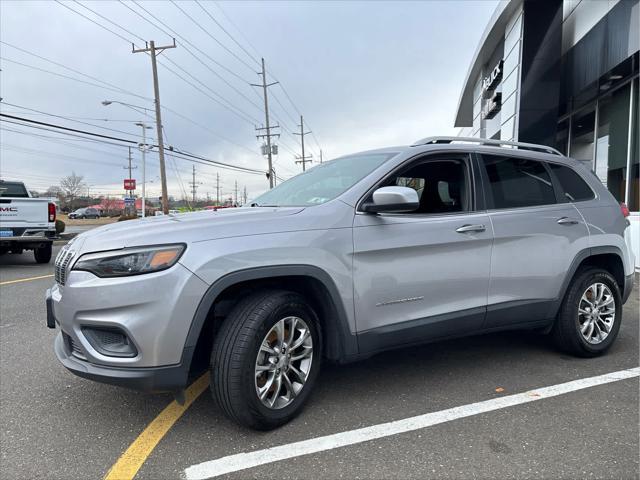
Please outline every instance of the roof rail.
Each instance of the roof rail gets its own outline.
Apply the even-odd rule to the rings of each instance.
[[[470,137],[443,137],[435,136],[421,139],[413,143],[412,146],[432,144],[449,144],[457,142],[470,143],[474,143],[480,145],[485,145],[503,147],[514,147],[525,150],[539,151],[556,155],[564,156],[561,152],[554,148],[547,146],[536,144],[489,139]]]

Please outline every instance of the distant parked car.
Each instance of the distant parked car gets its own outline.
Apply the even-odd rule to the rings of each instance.
[[[100,217],[100,211],[94,208],[80,208],[69,214],[69,219],[96,219]]]

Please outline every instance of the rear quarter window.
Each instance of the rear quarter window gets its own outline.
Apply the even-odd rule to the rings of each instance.
[[[595,198],[595,194],[582,177],[570,167],[563,165],[549,163],[548,165],[558,180],[563,190],[565,195],[571,202],[585,201]]]

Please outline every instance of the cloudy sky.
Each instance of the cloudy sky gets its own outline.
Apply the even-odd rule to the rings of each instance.
[[[423,136],[456,134],[452,126],[458,98],[470,60],[497,1],[331,2],[272,2],[110,1],[54,2],[1,0],[0,5],[0,92],[2,113],[139,142],[142,129],[134,124],[142,120],[152,122],[153,94],[150,56],[131,53],[131,41],[140,47],[144,38],[163,46],[176,37],[177,48],[165,51],[158,59],[165,142],[178,149],[214,160],[266,172],[267,166],[254,130],[265,122],[261,91],[249,85],[260,82],[256,60],[265,57],[268,80],[282,82],[269,89],[273,123],[280,124],[279,156],[274,160],[277,176],[287,179],[302,169],[294,163],[294,154],[300,154],[299,137],[294,136],[301,113],[313,134],[305,137],[307,149],[317,161],[321,147],[325,159],[371,148],[409,143]],[[121,195],[128,148],[2,121],[0,125],[0,173],[3,178],[24,180],[33,189],[44,190],[72,172],[83,175],[93,194]],[[220,174],[223,196],[228,197],[237,182],[241,191],[246,187],[250,199],[269,187],[265,175],[244,173],[196,163],[197,196],[215,196],[216,173]],[[192,162],[168,158],[167,170],[169,193],[179,198],[190,189]],[[148,196],[159,196],[159,166],[157,153],[147,154]],[[141,182],[140,151],[133,149],[134,176]],[[146,108],[134,110],[115,101]],[[155,130],[147,130],[154,143]],[[102,100],[115,102],[103,107]]]

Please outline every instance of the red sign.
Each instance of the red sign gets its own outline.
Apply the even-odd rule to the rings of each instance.
[[[127,190],[135,190],[136,188],[136,180],[134,179],[124,179],[124,189]]]

